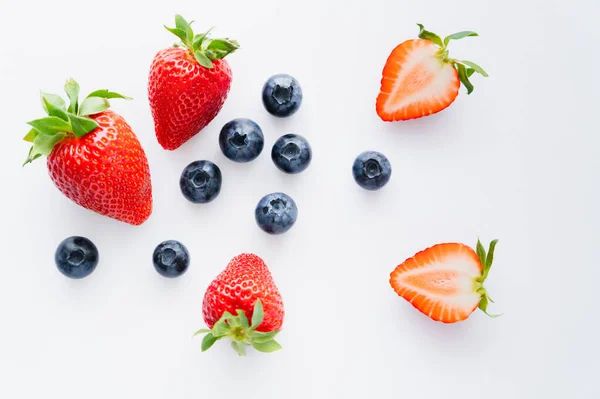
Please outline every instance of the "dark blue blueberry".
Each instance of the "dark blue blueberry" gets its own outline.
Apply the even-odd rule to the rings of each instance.
[[[221,172],[217,165],[209,161],[201,160],[203,161],[196,161],[188,165],[183,171],[180,178],[180,188],[185,198],[194,203],[208,203],[218,196],[221,190],[222,178]]]
[[[278,139],[272,148],[271,157],[276,166],[282,171],[287,173],[294,174],[300,173],[308,167],[312,158],[312,150],[307,140],[302,136],[294,134],[286,134]]]
[[[286,117],[296,113],[302,102],[302,90],[297,80],[291,76],[286,74],[278,74],[269,78],[263,87],[262,97],[263,103],[267,111],[271,114],[278,117]]]
[[[264,231],[271,234],[281,234],[287,231],[293,226],[296,221],[298,213],[297,206],[291,197],[283,193],[274,193],[264,196],[258,203],[255,210],[255,215],[256,221],[260,228]]]
[[[261,128],[253,121],[249,119],[242,118],[235,119],[225,124],[221,130],[219,138],[219,145],[224,155],[229,159],[236,162],[248,162],[254,160],[262,152],[264,145],[264,137]]]
[[[153,263],[155,268],[158,273],[165,277],[173,278],[178,277],[185,273],[189,267],[190,259],[189,253],[186,247],[178,241],[173,240],[169,240],[163,242],[157,246],[153,254]]]
[[[95,269],[98,263],[99,255],[97,248],[90,240],[84,237],[76,236],[72,236],[62,241],[57,248],[55,255],[55,262],[60,272],[69,278],[80,279],[90,275]]]
[[[392,171],[390,162],[383,154],[373,151],[366,151],[359,155],[354,162],[352,170],[355,181],[363,188],[369,190],[377,190],[384,186],[389,181]]]

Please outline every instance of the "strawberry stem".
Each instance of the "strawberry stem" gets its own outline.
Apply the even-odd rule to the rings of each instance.
[[[256,331],[264,319],[264,312],[262,303],[259,298],[254,305],[252,319],[250,323],[243,310],[236,310],[236,317],[229,312],[225,312],[222,316],[213,326],[212,330],[204,329],[198,330],[193,336],[205,334],[202,343],[202,352],[206,351],[217,341],[224,338],[228,338],[232,341],[230,346],[241,356],[245,356],[246,352],[246,346],[251,346],[257,350],[262,352],[269,353],[281,349],[281,345],[273,339],[280,331],[264,332]]]
[[[440,62],[451,64],[457,71],[461,82],[467,90],[467,94],[471,94],[475,88],[469,79],[472,74],[476,72],[485,77],[489,76],[483,68],[473,62],[467,61],[460,61],[449,57],[448,45],[451,40],[459,40],[466,37],[471,37],[478,36],[477,32],[467,31],[463,31],[455,33],[445,37],[443,41],[437,34],[426,30],[422,24],[417,24],[420,28],[418,36],[419,38],[430,41],[437,45],[440,49],[435,55],[442,61]]]
[[[490,302],[494,303],[487,292],[483,284],[488,276],[490,270],[493,262],[495,248],[498,241],[497,239],[491,241],[487,253],[486,251],[479,239],[478,239],[476,247],[476,252],[482,266],[482,275],[475,279],[474,288],[475,292],[479,293],[481,297],[478,307],[488,316],[494,318],[501,316],[501,314],[495,315],[487,312],[487,308]]]
[[[166,29],[181,39],[181,44],[175,44],[174,47],[186,47],[194,57],[199,64],[208,69],[213,68],[213,61],[224,58],[238,49],[239,45],[237,41],[229,39],[210,39],[208,36],[212,28],[202,34],[195,34],[191,26],[194,21],[187,22],[180,14],[175,15],[175,28],[165,27]]]

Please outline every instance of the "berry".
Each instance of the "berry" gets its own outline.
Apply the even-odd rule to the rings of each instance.
[[[189,23],[179,15],[175,15],[176,28],[166,28],[182,40],[177,46],[159,51],[152,62],[148,79],[148,95],[154,122],[156,136],[159,143],[165,150],[175,150],[194,136],[210,123],[220,111],[229,93],[232,77],[230,66],[224,57],[238,49],[239,45],[236,41],[228,39],[209,39],[205,33],[195,35]]]
[[[210,329],[200,329],[195,335],[206,334],[202,342],[202,351],[207,351],[218,339],[227,338],[232,339],[232,346],[240,355],[244,355],[246,346],[251,346],[262,352],[272,352],[282,347],[274,340],[282,326],[284,317],[284,308],[282,299],[278,289],[268,268],[261,258],[253,254],[241,254],[232,259],[226,268],[214,279],[206,290],[202,306],[204,321]]]
[[[207,160],[203,160],[193,162],[186,167],[183,171],[180,178],[180,188],[185,198],[194,203],[208,203],[218,196],[221,190],[222,178],[221,172],[217,165]]]
[[[65,85],[65,90],[70,100],[68,107],[60,96],[42,93],[43,106],[49,116],[29,122],[33,128],[24,138],[32,144],[26,163],[31,162],[43,155],[47,155],[47,166],[50,177],[57,188],[68,198],[85,208],[106,216],[134,225],[142,224],[152,213],[152,187],[149,167],[145,152],[131,128],[121,116],[109,110],[109,99],[118,98],[129,99],[125,96],[106,90],[93,91],[79,104],[79,84],[70,78]]]
[[[383,154],[373,151],[367,151],[362,153],[355,159],[352,170],[354,178],[358,185],[367,190],[377,190],[387,184],[391,176],[392,171],[390,162]]]
[[[312,150],[308,142],[303,136],[294,134],[286,134],[278,139],[272,148],[271,157],[276,166],[283,172],[291,174],[296,174],[305,170],[310,164],[312,157]]]
[[[474,89],[468,78],[476,72],[487,78],[487,73],[478,65],[469,61],[460,61],[450,58],[447,47],[450,41],[472,36],[478,36],[476,32],[464,31],[448,36],[443,40],[434,33],[424,30],[424,26],[420,25],[419,39],[405,41],[397,46],[388,57],[382,73],[381,88],[376,101],[376,112],[383,121],[393,121],[414,119],[440,112],[452,104],[458,95],[461,81],[469,95]]]
[[[267,111],[271,114],[277,117],[287,117],[295,113],[302,103],[302,90],[297,80],[291,76],[286,74],[278,74],[269,78],[263,87],[262,96],[263,103]]]
[[[478,241],[476,251],[465,245],[457,243],[437,244],[418,253],[401,264],[390,274],[390,283],[395,292],[408,301],[413,306],[431,319],[445,323],[453,323],[464,320],[470,316],[478,307],[490,317],[498,317],[487,313],[487,307],[491,300],[483,285],[491,268],[497,240],[493,240],[490,244],[487,254],[482,244]]]
[[[258,203],[255,210],[255,218],[258,225],[262,230],[270,234],[281,234],[286,232],[295,224],[298,213],[297,207],[293,199],[284,193],[274,193],[264,196]]]
[[[173,278],[178,277],[185,273],[189,267],[190,259],[189,253],[186,247],[178,241],[173,240],[169,240],[163,242],[157,246],[153,254],[153,263],[155,268],[158,273],[165,277]]]
[[[235,119],[225,124],[221,130],[219,137],[219,144],[222,152],[230,160],[243,163],[251,161],[257,158],[262,151],[264,146],[264,137],[260,126],[250,119],[241,118]]]
[[[76,236],[72,236],[62,241],[57,248],[55,255],[55,262],[59,271],[66,276],[73,279],[81,279],[91,274],[95,269],[98,263],[99,255],[97,248],[90,240],[84,237]]]

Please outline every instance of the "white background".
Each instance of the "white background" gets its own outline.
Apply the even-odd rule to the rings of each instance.
[[[405,1],[233,1],[89,2],[0,0],[0,112],[2,116],[1,168],[0,389],[1,398],[372,398],[600,398],[600,358],[596,286],[600,277],[598,254],[600,144],[598,140],[600,6],[597,1]],[[63,82],[72,75],[86,92],[105,87],[132,96],[134,101],[113,100],[113,108],[131,124],[147,152],[153,178],[155,210],[142,227],[133,227],[94,214],[68,202],[50,182],[43,160],[22,169],[28,146],[21,139],[28,129],[25,122],[42,116],[37,90],[61,93]],[[176,40],[161,25],[171,25],[176,12],[194,20],[197,31],[215,26],[214,34],[237,38],[243,47],[229,58],[234,77],[228,101],[214,122],[177,152],[162,151],[155,138],[146,93],[148,68],[155,53]],[[408,123],[386,124],[378,119],[374,107],[383,65],[393,46],[417,35],[417,22],[442,35],[469,28],[482,36],[451,43],[451,55],[481,63],[491,77],[473,77],[475,91],[470,97],[462,90],[455,104],[441,114]],[[205,288],[233,256],[246,251],[258,253],[268,263],[285,301],[286,317],[280,340],[285,349],[269,356],[252,351],[241,359],[222,341],[205,354],[191,333],[202,326],[201,305]],[[430,321],[393,293],[387,277],[396,265],[423,248],[439,242],[458,241],[473,245],[477,240],[500,239],[487,287],[496,302],[490,309],[505,315],[493,321],[478,311],[463,323],[448,326]],[[255,161],[246,165],[229,162],[220,152],[217,139],[221,125],[238,116],[257,120],[266,135],[265,152]],[[101,263],[88,279],[71,282],[57,271],[52,257],[59,242],[70,235],[86,235],[99,246]],[[224,179],[221,195],[209,205],[193,205],[183,198],[178,187],[179,173],[191,160],[210,159],[222,168]],[[254,223],[253,208],[263,194],[281,190],[295,198],[299,208],[299,221],[286,235],[274,237],[262,233]],[[260,101],[261,86],[270,75],[283,72],[296,76],[303,86],[304,102],[297,115],[280,121],[265,112]],[[305,173],[290,177],[279,172],[270,161],[270,147],[279,136],[291,131],[307,136],[313,146],[314,161]],[[375,193],[361,190],[351,178],[351,164],[357,153],[370,149],[385,152],[394,169],[390,185]],[[192,260],[188,273],[176,280],[163,279],[151,266],[153,248],[165,239],[179,239],[190,249]]]

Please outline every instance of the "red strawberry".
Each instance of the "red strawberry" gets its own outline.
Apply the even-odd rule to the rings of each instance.
[[[43,155],[48,155],[47,164],[51,179],[62,193],[81,206],[106,216],[135,225],[141,224],[150,216],[152,209],[152,190],[148,162],[144,151],[137,138],[123,118],[108,109],[110,105],[108,99],[113,98],[128,98],[119,94],[105,90],[99,90],[92,93],[79,105],[79,85],[71,78],[64,87],[70,100],[68,110],[61,96],[45,93],[41,93],[42,104],[49,116],[29,122],[33,129],[25,136],[26,141],[33,143],[25,164],[29,163]]]
[[[226,269],[214,279],[206,291],[203,302],[203,316],[206,323],[211,330],[201,329],[196,334],[206,333],[202,343],[202,351],[208,350],[218,340],[226,337],[231,339],[233,348],[241,355],[245,355],[245,346],[251,346],[262,352],[272,352],[282,347],[273,339],[281,328],[284,316],[284,311],[282,299],[269,270],[261,258],[253,254],[241,254],[231,260]]]
[[[150,70],[148,87],[150,104],[154,120],[156,135],[160,144],[164,149],[175,150],[200,131],[215,118],[221,109],[229,91],[232,76],[229,64],[223,58],[240,47],[236,41],[227,39],[209,39],[208,33],[195,35],[189,23],[179,15],[175,15],[176,28],[166,28],[182,40],[180,45],[159,51],[153,60]]]
[[[497,240],[491,241],[487,255],[483,246],[478,240],[476,252],[470,247],[457,243],[448,243],[436,245],[418,253],[398,266],[390,275],[390,283],[395,292],[408,301],[417,309],[434,320],[446,323],[452,323],[464,320],[479,307],[483,311],[491,317],[498,317],[487,313],[488,302],[492,301],[483,286],[491,267],[495,248]]]
[[[408,120],[433,114],[441,111],[446,108],[454,101],[458,94],[461,81],[466,88],[469,95],[474,89],[468,78],[476,71],[487,78],[487,73],[478,65],[469,61],[462,61],[450,58],[447,46],[451,40],[456,40],[471,36],[478,36],[476,32],[467,31],[459,32],[448,36],[443,40],[434,33],[425,31],[423,25],[417,24],[420,28],[419,39],[405,41],[396,47],[389,56],[383,71],[380,91],[376,103],[376,110],[382,120],[387,121]]]

